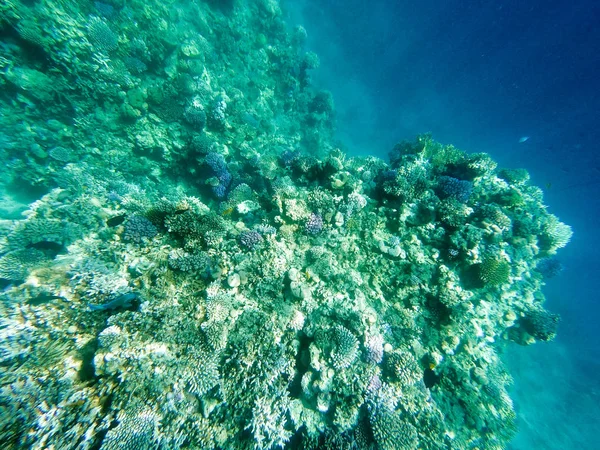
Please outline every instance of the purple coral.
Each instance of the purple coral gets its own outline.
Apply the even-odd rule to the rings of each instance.
[[[227,189],[232,181],[232,177],[227,168],[227,164],[223,155],[213,152],[209,152],[205,158],[205,162],[211,169],[218,180],[218,184],[212,187],[213,193],[219,198],[224,198],[226,194]]]
[[[452,198],[462,203],[466,203],[469,199],[472,193],[473,185],[471,182],[448,176],[442,176],[438,178],[437,191],[438,195],[442,198]]]
[[[227,171],[227,166],[224,157],[220,154],[215,152],[211,152],[206,155],[205,161],[206,163],[217,175],[223,172]]]
[[[149,220],[142,216],[134,215],[127,220],[123,236],[124,240],[131,241],[138,243],[142,242],[143,239],[152,239],[158,232],[157,228]]]
[[[240,244],[249,250],[253,250],[263,241],[263,237],[259,232],[255,231],[244,231],[240,236]]]
[[[376,334],[368,336],[365,340],[365,358],[367,362],[374,364],[379,364],[383,360],[384,348],[384,341],[381,335]]]
[[[315,213],[311,213],[310,217],[305,224],[305,230],[308,234],[312,235],[316,235],[320,233],[323,229],[324,223],[322,218],[319,214]]]
[[[381,380],[379,376],[376,374],[370,378],[369,382],[366,387],[366,392],[369,394],[374,395],[380,390],[383,385]]]

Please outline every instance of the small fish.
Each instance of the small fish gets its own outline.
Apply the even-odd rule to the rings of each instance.
[[[53,300],[65,300],[67,299],[61,296],[44,293],[42,293],[33,298],[28,299],[26,303],[32,305],[36,306],[49,302]]]
[[[528,136],[521,136],[523,137],[519,138],[518,142],[520,143],[524,143],[530,139],[530,137]]]
[[[107,225],[110,227],[114,227],[119,225],[125,221],[126,215],[124,214],[122,215],[116,216],[108,219],[107,221]]]
[[[89,304],[90,311],[103,311],[121,309],[126,309],[131,307],[138,298],[138,294],[131,292],[120,295],[113,300],[104,304],[96,305]]]
[[[235,208],[231,207],[226,209],[222,212],[222,216],[226,216],[232,214],[234,210],[234,209]]]

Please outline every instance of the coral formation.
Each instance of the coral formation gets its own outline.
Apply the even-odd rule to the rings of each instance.
[[[537,340],[546,341],[550,340],[555,337],[559,320],[559,316],[557,314],[553,314],[545,310],[540,310],[536,309],[528,312],[526,314],[522,319],[522,323],[525,330]]]
[[[482,282],[488,285],[498,285],[506,283],[509,279],[510,273],[510,264],[505,260],[493,256],[485,257],[479,268],[479,275]]]
[[[288,27],[278,1],[262,0],[243,2],[179,2],[139,1],[73,2],[13,0],[0,5],[3,54],[0,58],[1,189],[25,199],[20,212],[0,219],[0,437],[5,448],[113,449],[117,448],[288,449],[443,449],[506,448],[515,431],[515,412],[507,390],[511,381],[500,358],[504,346],[553,339],[559,318],[542,307],[544,279],[560,272],[553,255],[570,241],[573,230],[547,211],[541,190],[531,185],[525,170],[499,169],[487,153],[469,154],[426,135],[394,146],[388,162],[372,156],[347,156],[333,139],[335,104],[332,94],[313,85],[310,75],[320,61],[305,48],[306,30]]]
[[[152,239],[158,232],[157,228],[149,220],[142,216],[134,215],[125,222],[125,227],[123,235],[124,240],[140,243],[144,240]]]

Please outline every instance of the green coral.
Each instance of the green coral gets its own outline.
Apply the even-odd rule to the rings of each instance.
[[[165,225],[170,233],[172,233],[183,239],[184,247],[190,250],[195,250],[205,246],[211,247],[216,245],[224,236],[226,232],[226,227],[224,219],[214,213],[204,214],[198,214],[190,210],[170,216],[165,219]]]
[[[422,160],[408,163],[398,168],[394,179],[383,183],[383,189],[386,193],[407,202],[416,200],[425,194],[430,185],[429,176],[429,172],[430,168],[428,163]]]
[[[400,350],[394,350],[396,351],[386,353],[384,361],[386,370],[391,380],[399,382],[403,385],[408,386],[422,379],[422,371],[414,357],[411,353]]]
[[[370,422],[373,435],[379,449],[384,450],[414,450],[418,448],[417,430],[412,424],[404,420],[398,412],[387,410],[385,406],[378,405],[371,408],[370,415]]]
[[[344,369],[350,367],[358,355],[358,340],[348,329],[340,325],[338,325],[330,331],[327,341],[325,341],[325,335],[320,335],[319,339],[324,347],[330,347],[329,352],[333,367],[337,369]]]
[[[479,276],[481,281],[488,286],[497,286],[508,282],[511,271],[510,263],[504,259],[493,256],[487,256],[479,266]]]
[[[56,219],[31,219],[18,223],[7,237],[9,247],[13,249],[29,247],[38,244],[48,242],[63,246],[72,240],[76,235],[76,226]]]
[[[468,217],[472,214],[472,209],[467,206],[463,203],[453,198],[448,198],[439,203],[437,211],[438,216],[440,221],[452,228],[458,228],[465,224]]]
[[[213,354],[194,347],[189,347],[187,352],[188,370],[182,371],[187,374],[184,378],[188,384],[191,393],[200,396],[204,395],[220,383],[219,365],[219,361]]]
[[[530,180],[530,176],[529,172],[525,169],[521,168],[515,169],[502,169],[498,171],[498,176],[513,185],[517,185],[526,184]]]

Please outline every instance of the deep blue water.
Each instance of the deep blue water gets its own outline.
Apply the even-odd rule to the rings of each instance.
[[[573,227],[575,233],[570,245],[558,254],[566,269],[546,285],[547,308],[563,315],[558,338],[553,343],[512,349],[509,360],[516,379],[514,392],[522,429],[512,448],[598,448],[597,436],[600,431],[600,340],[597,335],[600,322],[600,150],[600,26],[600,3],[592,1],[480,1],[440,0],[366,2],[358,0],[305,0],[288,5],[291,22],[304,24],[309,36],[309,45],[321,58],[321,67],[314,78],[333,92],[338,112],[338,137],[351,153],[385,155],[396,141],[413,138],[417,134],[430,131],[437,140],[471,151],[487,151],[505,167],[527,167],[534,183],[544,188],[548,209]]]

